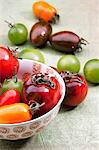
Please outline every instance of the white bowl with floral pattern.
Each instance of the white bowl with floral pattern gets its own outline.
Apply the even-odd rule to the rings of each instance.
[[[44,64],[40,63],[36,61],[23,59],[18,61],[20,66],[19,69],[18,74],[17,74],[19,79],[22,79],[23,74],[27,72],[30,73],[34,74],[37,73],[47,73],[55,75],[59,82],[61,87],[61,93],[62,93],[61,97],[59,101],[55,107],[45,114],[41,116],[30,121],[14,124],[0,124],[0,139],[12,140],[16,140],[28,138],[38,133],[39,132],[53,120],[59,111],[60,107],[64,97],[65,93],[65,85],[63,80],[59,74],[53,69]]]

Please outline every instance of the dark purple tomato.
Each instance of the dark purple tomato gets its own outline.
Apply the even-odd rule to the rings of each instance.
[[[52,47],[57,50],[60,51],[64,52],[65,53],[73,53],[78,50],[83,48],[82,47],[81,45],[83,44],[86,45],[87,43],[87,41],[82,38],[81,38],[76,34],[70,31],[60,31],[62,32],[58,32],[50,36],[49,41]]]
[[[33,76],[29,75],[26,76],[24,82],[25,80],[23,87],[23,95],[22,102],[27,104],[30,105],[34,103],[35,102],[39,103],[40,105],[44,104],[36,113],[37,116],[40,116],[44,114],[53,108],[58,102],[61,96],[60,87],[58,80],[57,81],[56,77],[51,77],[47,74],[45,74],[39,73],[41,74],[31,75]]]
[[[43,47],[46,43],[48,41],[49,37],[50,36],[52,32],[52,28],[50,24],[48,23],[43,22],[39,22],[35,24],[34,24],[31,29],[30,34],[30,40],[32,44],[36,47]]]

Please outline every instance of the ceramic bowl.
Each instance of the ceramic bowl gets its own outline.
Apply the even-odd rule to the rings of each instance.
[[[18,74],[17,74],[19,79],[22,79],[23,74],[27,72],[30,73],[48,73],[55,75],[59,82],[61,86],[61,90],[62,94],[60,99],[56,106],[48,112],[45,114],[37,118],[30,121],[14,124],[0,124],[0,139],[12,140],[16,140],[28,138],[32,136],[37,134],[39,132],[53,120],[59,111],[60,107],[64,97],[65,93],[65,85],[63,80],[59,74],[53,69],[44,64],[35,61],[23,59],[21,60],[19,60],[20,67],[19,68]]]

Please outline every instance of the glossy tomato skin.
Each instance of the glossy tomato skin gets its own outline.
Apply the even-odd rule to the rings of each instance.
[[[43,80],[41,78],[40,80],[42,83],[38,83],[38,84],[31,82],[31,79],[30,78],[27,80],[26,81],[24,84],[23,93],[23,102],[29,105],[30,105],[35,102],[38,102],[40,104],[44,103],[44,105],[36,112],[37,116],[40,116],[46,113],[54,107],[58,102],[61,96],[61,92],[59,91],[61,91],[59,82],[58,81],[55,77],[51,77],[50,79],[51,83],[52,84],[50,85],[54,87],[51,87],[49,85],[41,81]],[[47,83],[49,82],[50,84],[49,79]]]
[[[8,33],[8,37],[11,42],[16,45],[20,45],[24,44],[27,40],[28,35],[28,31],[25,25],[20,23],[18,23],[13,25],[12,25]]]
[[[26,48],[28,49],[24,49],[18,54],[19,58],[28,59],[37,61],[43,63],[45,63],[45,59],[43,55],[39,50],[34,49],[30,49]]]
[[[34,24],[31,29],[30,34],[30,40],[32,44],[36,47],[40,47],[44,46],[49,38],[49,36],[50,36],[52,32],[52,28],[50,24],[48,23],[43,22],[39,22],[35,24]]]
[[[14,89],[18,91],[20,94],[21,95],[22,95],[23,81],[19,79],[15,78],[16,79],[9,79],[4,81],[2,85],[2,88],[1,93],[3,93],[10,89]]]
[[[81,48],[81,44],[85,44],[81,42],[83,41],[81,40],[85,40],[84,39],[80,39],[80,37],[76,34],[74,32],[68,31],[60,31],[62,32],[58,32],[50,36],[49,41],[52,47],[55,49],[59,51],[61,51],[65,53],[74,53],[77,49]]]
[[[62,71],[61,75],[63,78],[65,82],[66,90],[67,91],[63,102],[65,106],[66,105],[71,106],[75,106],[79,105],[82,101],[84,101],[85,98],[87,94],[88,90],[88,85],[86,81],[83,76],[77,74],[73,75],[72,75],[71,79],[69,78],[66,79],[66,76],[63,75],[67,73],[63,72]]]
[[[57,12],[56,8],[55,8],[51,5],[48,3],[44,1],[39,1],[34,3],[33,2],[32,9],[34,14],[37,18],[46,22],[52,22],[54,19],[54,21],[58,19],[59,19],[59,14],[58,16]]]
[[[16,57],[13,56],[9,49],[4,47],[0,47],[0,82],[2,82],[6,79],[10,78],[14,75],[15,71],[17,73],[18,72],[19,64],[19,63]]]
[[[92,60],[88,60],[85,64],[83,69],[84,75],[87,81],[93,84],[99,84],[99,59],[90,59]]]
[[[78,58],[74,55],[68,54],[69,55],[65,55],[61,56],[57,63],[57,66],[58,70],[63,71],[68,71],[72,72],[76,73],[74,72],[78,73],[80,70],[80,62]]]
[[[19,103],[20,101],[20,96],[19,92],[13,89],[9,90],[8,90],[1,95],[0,98],[0,106],[14,104],[15,103]]]

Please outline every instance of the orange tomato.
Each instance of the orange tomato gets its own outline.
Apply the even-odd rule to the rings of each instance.
[[[30,110],[30,108],[27,104],[21,103],[16,103],[14,104],[2,106],[0,108],[0,124],[10,124],[23,122],[28,121],[32,119],[32,114]]]
[[[32,9],[35,16],[41,20],[45,21],[46,22],[52,22],[57,20],[55,19],[59,19],[59,15],[57,14],[57,10],[51,5],[44,1],[37,1],[39,2],[35,2],[32,6]]]

